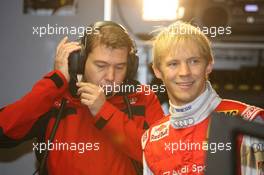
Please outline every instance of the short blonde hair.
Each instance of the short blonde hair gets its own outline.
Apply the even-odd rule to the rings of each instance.
[[[188,42],[190,41],[194,43],[198,48],[201,56],[205,58],[206,59],[208,63],[213,60],[211,45],[209,40],[206,36],[199,28],[187,23],[180,21],[176,21],[178,22],[173,23],[167,27],[163,28],[154,39],[153,44],[153,63],[156,68],[159,68],[162,57],[163,58],[174,52],[175,54],[175,48],[179,47],[179,43]]]

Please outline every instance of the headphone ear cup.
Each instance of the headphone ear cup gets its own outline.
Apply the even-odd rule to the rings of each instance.
[[[81,43],[80,58],[79,56],[78,65],[78,74],[84,74],[85,65],[85,61],[87,56],[86,57],[85,45],[84,47],[83,43]]]
[[[128,61],[127,74],[126,78],[127,80],[131,80],[135,79],[135,75],[136,77],[139,62],[139,58],[138,58],[137,54],[133,53],[128,57]]]

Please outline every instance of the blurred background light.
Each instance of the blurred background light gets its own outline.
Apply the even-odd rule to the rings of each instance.
[[[177,13],[177,12],[179,5],[179,0],[143,0],[143,20],[150,21],[163,21],[176,20],[178,16]]]

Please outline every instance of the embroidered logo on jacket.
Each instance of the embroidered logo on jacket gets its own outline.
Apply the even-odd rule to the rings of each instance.
[[[144,149],[146,145],[148,138],[149,133],[148,135],[149,131],[148,129],[147,132],[146,130],[142,137],[142,148]]]
[[[241,114],[243,118],[250,121],[254,119],[258,112],[261,111],[261,108],[260,108],[253,106],[248,106],[243,112],[242,114]]]
[[[152,128],[150,136],[150,142],[159,140],[169,135],[169,122],[166,122]]]
[[[134,104],[139,100],[135,97],[131,97],[133,98],[129,98],[129,102],[130,104]]]
[[[224,111],[219,111],[219,113],[224,113],[226,115],[231,116],[235,116],[239,114],[239,110],[226,110]]]
[[[184,108],[178,108],[180,109],[175,108],[174,110],[177,112],[184,112],[188,111],[192,109],[192,108],[191,104],[190,106],[188,106]]]
[[[178,128],[188,127],[189,126],[194,124],[195,122],[194,118],[190,117],[190,118],[179,120],[175,120],[173,124],[175,126]]]

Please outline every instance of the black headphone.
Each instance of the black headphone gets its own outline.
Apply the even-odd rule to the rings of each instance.
[[[84,74],[85,65],[86,59],[87,61],[88,56],[92,49],[91,43],[92,39],[92,36],[96,34],[93,33],[91,34],[86,34],[80,39],[81,47],[81,51],[76,51],[71,54],[69,60],[69,73],[74,75],[75,77],[75,74]],[[137,72],[139,61],[139,59],[137,55],[137,51],[135,43],[131,38],[132,44],[132,48],[130,48],[130,52],[128,53],[127,70],[126,76],[124,82],[132,81],[135,77]],[[90,26],[94,30],[98,29],[100,33],[101,28],[105,27],[106,26],[113,26],[117,27],[127,34],[129,38],[130,38],[126,29],[121,25],[111,21],[99,21]]]

